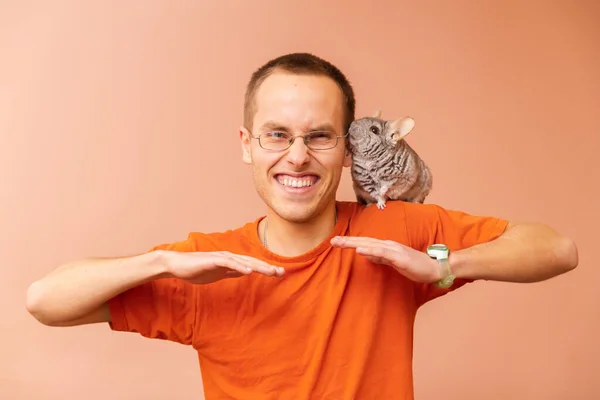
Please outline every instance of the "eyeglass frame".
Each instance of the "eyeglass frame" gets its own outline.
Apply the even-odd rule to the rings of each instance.
[[[349,133],[347,132],[343,135],[335,135],[336,141],[334,145],[330,147],[326,148],[315,149],[310,147],[309,144],[312,135],[318,133],[336,133],[328,130],[320,130],[312,131],[307,134],[303,135],[293,135],[289,138],[289,142],[286,148],[279,149],[265,148],[262,144],[260,139],[262,135],[269,134],[276,132],[283,132],[275,130],[271,131],[264,132],[255,137],[251,132],[249,132],[250,138],[258,140],[259,146],[263,149],[269,151],[284,151],[290,148],[298,137],[301,137],[306,147],[314,151],[323,151],[330,150],[337,147],[340,138],[346,138]]]

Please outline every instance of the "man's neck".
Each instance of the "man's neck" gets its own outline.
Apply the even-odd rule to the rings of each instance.
[[[302,223],[296,223],[284,220],[276,214],[269,210],[267,217],[261,221],[258,227],[260,240],[271,252],[287,257],[294,257],[305,253],[311,250],[317,246],[330,235],[334,228],[337,220],[336,205],[334,201],[324,212],[311,221]]]

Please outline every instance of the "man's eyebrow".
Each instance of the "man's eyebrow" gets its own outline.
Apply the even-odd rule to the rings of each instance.
[[[289,128],[280,123],[273,121],[266,121],[260,128],[261,131],[281,131],[288,132]],[[328,123],[317,125],[311,128],[308,132],[321,131],[327,131],[336,132],[335,128],[332,124]]]
[[[315,126],[310,130],[311,132],[316,131],[326,131],[335,132],[335,127],[332,125],[328,123],[326,123],[324,124]]]
[[[277,131],[288,131],[288,128],[281,124],[274,121],[266,121],[260,128],[260,130],[263,131],[267,130],[270,131],[274,130]]]

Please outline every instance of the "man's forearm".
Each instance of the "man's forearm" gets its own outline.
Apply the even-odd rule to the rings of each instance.
[[[29,312],[37,319],[44,324],[58,326],[71,325],[84,320],[102,318],[97,315],[92,315],[106,302],[117,295],[135,286],[162,276],[163,269],[158,260],[157,253],[146,253],[138,256],[109,259],[90,259],[73,262],[60,267],[41,279],[31,284],[27,292],[26,306]]]
[[[512,282],[535,282],[545,280],[574,269],[578,263],[578,251],[576,245],[569,239],[560,235],[546,225],[540,224],[511,224],[500,237],[493,241],[451,253],[449,261],[452,269],[457,278],[478,279]]]

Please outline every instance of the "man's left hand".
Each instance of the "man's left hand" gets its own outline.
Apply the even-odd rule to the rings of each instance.
[[[355,248],[357,253],[365,257],[369,260],[374,263],[390,266],[409,279],[417,282],[430,283],[438,281],[441,277],[441,273],[437,261],[424,253],[390,240],[383,240],[366,237],[338,236],[332,239],[331,243],[334,247],[343,248]]]

